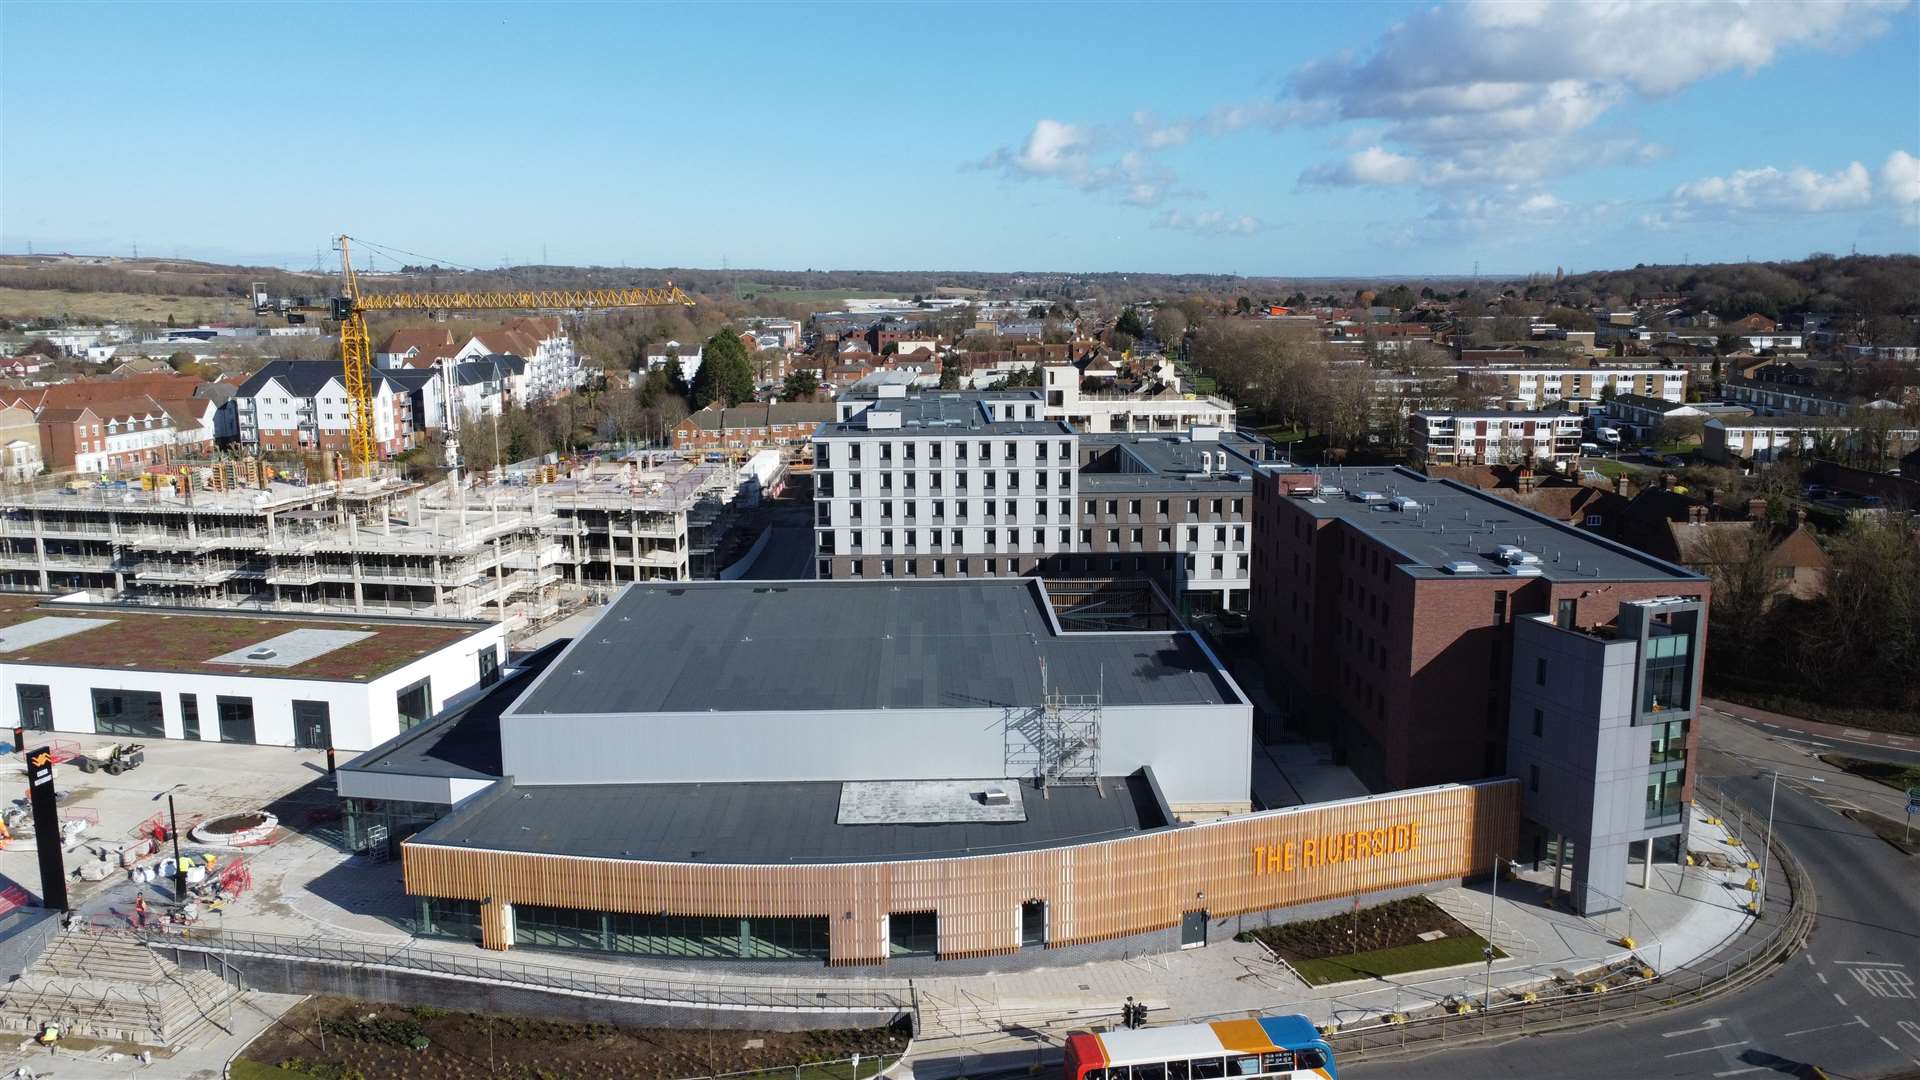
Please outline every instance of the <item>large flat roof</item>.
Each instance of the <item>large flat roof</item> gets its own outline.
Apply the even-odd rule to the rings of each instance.
[[[989,400],[1031,401],[1037,407],[1040,403],[1037,393],[1031,399],[1022,395],[940,392],[898,398],[886,397],[873,399],[874,403],[846,420],[824,422],[813,437],[934,438],[990,437],[1032,435],[1071,435],[1074,429],[1060,420],[994,420],[984,403]],[[868,427],[871,415],[898,413],[899,426]]]
[[[368,681],[469,637],[493,624],[461,621],[404,621],[376,618],[283,617],[275,615],[203,613],[197,610],[48,602],[46,597],[0,594],[0,663],[348,681]],[[277,638],[274,657],[248,663],[243,655]],[[241,654],[234,663],[212,661]]]
[[[1080,436],[1081,451],[1096,450],[1115,454],[1118,471],[1082,467],[1078,477],[1081,493],[1167,491],[1251,492],[1255,461],[1264,459],[1273,449],[1272,444],[1240,432],[1221,431],[1216,439],[1194,440],[1190,434],[1142,434],[1138,433],[1084,434]],[[1203,472],[1202,454],[1219,455],[1223,452],[1231,456]]]
[[[1103,692],[1105,706],[1245,703],[1197,639],[1185,631],[1059,633],[1037,579],[1003,579],[640,583],[628,587],[569,647],[508,715],[736,711],[798,712],[840,709],[996,708],[1041,704],[1043,661],[1051,690],[1085,694]]]
[[[1312,470],[1321,484],[1340,488],[1345,493],[1289,498],[1288,502],[1318,519],[1338,519],[1406,557],[1398,568],[1419,577],[1508,578],[1504,565],[1492,559],[1495,547],[1511,544],[1539,556],[1538,576],[1553,581],[1656,581],[1693,582],[1704,580],[1696,573],[1454,481],[1431,478],[1406,467],[1337,467]],[[1361,502],[1353,496],[1364,491],[1387,497],[1404,496],[1418,503],[1417,510],[1395,511],[1389,502]],[[1481,570],[1457,575],[1442,568],[1459,561],[1471,561]]]
[[[843,792],[842,782],[794,782],[515,786],[509,778],[469,800],[407,842],[416,844],[550,855],[710,864],[780,864],[861,862],[974,855],[1113,839],[1171,825],[1149,773],[1145,769],[1129,777],[1102,777],[1100,786],[1055,786],[1044,796],[1031,789],[1024,791],[1024,820],[842,825],[838,821]]]

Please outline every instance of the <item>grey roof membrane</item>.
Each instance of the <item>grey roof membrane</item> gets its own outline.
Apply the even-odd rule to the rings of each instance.
[[[29,620],[0,629],[0,652],[13,652],[107,625],[114,621],[110,619],[88,619],[57,616],[46,616]]]
[[[556,642],[513,662],[501,682],[461,707],[445,712],[352,759],[341,767],[375,774],[444,777],[459,779],[494,779],[504,774],[498,717],[563,650],[564,642]]]
[[[295,666],[358,641],[374,636],[372,632],[302,628],[281,634],[209,659],[209,663],[231,664],[244,666],[284,668]]]
[[[1233,432],[1222,432],[1218,441],[1193,441],[1188,435],[1096,434],[1080,436],[1081,451],[1092,449],[1117,455],[1124,465],[1120,472],[1083,468],[1077,477],[1082,494],[1143,491],[1206,491],[1251,493],[1255,460],[1269,447],[1256,439]],[[1224,450],[1230,454],[1227,465],[1215,465],[1209,473],[1202,474],[1202,453],[1217,455]]]
[[[992,418],[983,404],[985,397],[979,394],[939,393],[896,398],[878,398],[873,405],[848,419],[823,423],[814,437],[945,438],[1072,434],[1072,429],[1060,420],[997,420]],[[868,428],[869,413],[900,413],[900,427]],[[1037,407],[1040,403],[1037,397],[1031,402]]]
[[[1403,467],[1339,467],[1315,470],[1321,485],[1339,487],[1344,493],[1289,499],[1295,506],[1321,519],[1339,519],[1409,557],[1399,568],[1418,577],[1508,577],[1504,567],[1492,557],[1495,547],[1512,544],[1540,557],[1539,576],[1552,581],[1673,581],[1676,585],[1703,580],[1693,572],[1455,482],[1432,478]],[[1359,502],[1353,495],[1363,491],[1414,499],[1419,509],[1405,512],[1391,510],[1387,502]],[[1454,575],[1440,568],[1462,559],[1477,564],[1482,572]]]
[[[1102,778],[1103,792],[1092,787],[1056,787],[1045,797],[1032,790],[1024,791],[1024,821],[917,824],[839,825],[837,819],[843,784],[836,782],[517,786],[507,780],[459,805],[451,814],[414,836],[409,843],[570,856],[716,864],[775,864],[876,861],[968,855],[1110,839],[1168,826],[1149,773],[1143,770],[1127,778]]]
[[[1052,689],[1072,693],[1103,692],[1106,706],[1243,703],[1222,673],[1188,632],[1055,634],[1035,579],[641,583],[626,588],[513,709],[510,714],[753,711],[801,712],[834,709],[990,708],[1038,704],[1044,699],[1039,659],[1046,659]]]

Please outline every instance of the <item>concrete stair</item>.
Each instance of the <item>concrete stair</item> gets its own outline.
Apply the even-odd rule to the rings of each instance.
[[[209,1026],[219,1026],[239,991],[211,972],[186,970],[166,960],[136,940],[118,935],[70,931],[54,936],[43,955],[15,981],[0,990],[0,1031],[35,1035],[48,1020],[61,1023],[64,1034],[147,1046],[176,1047],[188,1042]]]
[[[932,1040],[967,1037],[993,1033],[1048,1032],[1118,1027],[1124,997],[1110,1001],[1091,995],[1064,995],[1033,999],[991,998],[953,987],[942,993],[920,993],[917,1040]],[[1166,1001],[1143,998],[1151,1013],[1165,1017]]]

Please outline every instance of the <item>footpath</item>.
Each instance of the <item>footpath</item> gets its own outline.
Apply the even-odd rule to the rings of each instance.
[[[930,1080],[1027,1070],[1057,1063],[1063,1036],[1071,1030],[1109,1030],[1117,1025],[1120,1006],[1129,995],[1149,1006],[1149,1026],[1246,1016],[1251,1013],[1302,1013],[1318,1025],[1360,1026],[1396,1014],[1422,1014],[1464,998],[1475,1006],[1561,985],[1632,960],[1663,973],[1700,960],[1730,943],[1747,925],[1748,850],[1730,843],[1729,829],[1696,809],[1689,845],[1722,866],[1654,866],[1650,887],[1640,888],[1635,867],[1622,910],[1592,919],[1547,906],[1550,870],[1501,881],[1495,897],[1491,881],[1439,890],[1430,899],[1476,933],[1486,934],[1491,916],[1493,942],[1508,955],[1489,966],[1478,964],[1312,987],[1256,942],[1227,942],[1184,952],[1003,974],[914,980],[921,1031],[894,1076]]]

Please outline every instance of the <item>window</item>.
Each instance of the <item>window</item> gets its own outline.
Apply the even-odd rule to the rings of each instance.
[[[400,730],[407,730],[425,721],[431,715],[430,680],[423,679],[399,691],[396,695],[396,701]]]
[[[1603,523],[1603,519],[1601,515],[1597,514],[1590,514],[1585,517],[1585,525],[1589,527],[1600,527]]]
[[[53,731],[52,712],[49,686],[42,684],[18,684],[17,689],[20,723],[25,730],[40,731]]]
[[[1547,660],[1544,656],[1536,659],[1536,684],[1542,686],[1546,686],[1547,670]]]
[[[479,677],[479,686],[488,687],[498,682],[500,678],[500,669],[499,660],[496,648],[490,645],[477,654]]]
[[[96,733],[160,739],[165,737],[162,700],[160,693],[150,691],[93,689],[92,695]]]
[[[1191,1080],[1222,1080],[1225,1074],[1222,1058],[1217,1057],[1208,1057],[1191,1059]]]
[[[1508,600],[1508,593],[1504,590],[1496,590],[1494,594],[1494,621],[1496,625],[1503,624],[1506,620]]]
[[[1529,765],[1529,791],[1532,793],[1539,793],[1540,771],[1538,765]]]
[[[216,698],[220,741],[251,744],[256,742],[253,703],[251,698],[221,695]]]
[[[196,694],[183,693],[179,696],[182,720],[182,738],[188,740],[200,740],[200,732],[198,698]]]
[[[1544,714],[1542,709],[1537,707],[1533,709],[1533,735],[1536,737],[1543,737],[1544,723]]]

